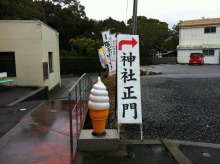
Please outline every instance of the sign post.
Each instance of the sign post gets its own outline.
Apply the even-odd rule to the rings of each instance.
[[[125,35],[121,34],[117,36],[117,98],[118,120],[118,124],[140,124],[141,136],[141,140],[143,140],[142,123],[142,113],[140,85],[140,73],[139,50],[139,36],[137,35]]]

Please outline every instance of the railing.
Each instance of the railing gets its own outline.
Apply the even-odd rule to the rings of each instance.
[[[83,127],[88,109],[88,103],[90,91],[93,85],[93,83],[89,76],[88,76],[85,72],[71,88],[69,91],[68,102],[69,100],[69,112],[70,130],[70,140],[71,148],[73,145],[73,115],[75,115],[76,125],[76,134],[75,138],[78,139],[80,134],[81,130]]]

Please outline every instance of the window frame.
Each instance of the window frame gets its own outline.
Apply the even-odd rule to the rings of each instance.
[[[53,59],[53,52],[48,52],[48,63],[49,73],[53,73],[54,72]]]
[[[16,67],[15,52],[10,52],[11,51],[7,52],[0,52],[0,72],[7,72],[7,76],[10,77],[16,77]]]
[[[204,32],[205,34],[210,33],[216,33],[216,26],[206,26],[208,27],[204,27]]]
[[[214,56],[215,54],[215,50],[213,49],[203,49],[203,55],[208,56]]]

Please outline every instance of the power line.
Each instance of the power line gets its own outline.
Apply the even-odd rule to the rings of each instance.
[[[127,1],[126,13],[125,24],[127,24],[127,18],[128,6],[128,0]]]

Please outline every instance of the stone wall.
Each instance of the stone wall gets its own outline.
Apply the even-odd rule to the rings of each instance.
[[[163,58],[153,58],[153,65],[164,64],[177,64],[177,58],[175,57],[165,57]]]

